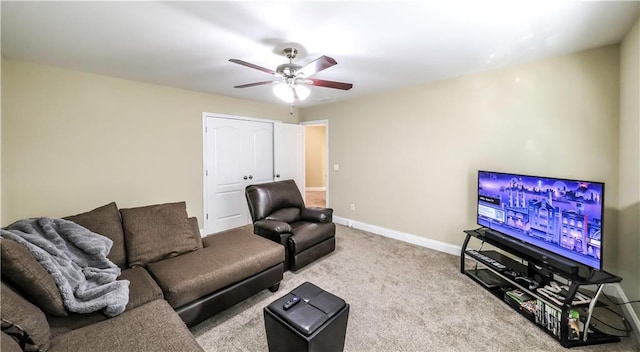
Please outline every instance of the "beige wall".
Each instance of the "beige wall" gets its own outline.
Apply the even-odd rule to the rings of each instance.
[[[620,274],[623,278],[622,286],[629,299],[640,299],[640,235],[640,57],[640,19],[638,19],[632,29],[626,36],[621,45],[621,65],[620,70],[621,84],[620,107],[620,146],[619,205],[620,209],[619,218],[619,262]],[[640,316],[640,308],[635,304],[635,312]]]
[[[2,138],[2,97],[3,93],[2,86],[0,83],[0,227],[3,223],[3,209],[2,205],[3,193],[2,191],[3,187],[3,179],[2,174],[3,176],[2,160],[4,160],[2,147],[3,143]],[[0,68],[2,68],[3,60],[0,49]],[[2,82],[2,69],[0,69],[0,78],[0,82]]]
[[[604,254],[606,268],[614,269],[616,265],[615,253],[617,249],[615,212],[618,202],[619,49],[617,45],[580,53],[418,86],[354,100],[302,109],[301,120],[329,119],[329,164],[340,164],[340,171],[330,171],[330,199],[336,215],[460,246],[463,239],[462,230],[475,227],[475,199],[477,170],[481,169],[605,181],[607,190],[606,207],[615,215],[605,223],[609,244]],[[355,203],[356,212],[349,209],[350,203]]]
[[[326,187],[326,139],[325,126],[305,126],[305,183],[306,187]]]
[[[3,214],[2,207],[2,164],[1,160],[2,160],[2,120],[2,85],[0,84],[0,227],[3,223],[3,219],[2,214]],[[1,46],[0,44],[0,83],[2,82],[2,68],[1,70],[3,60]],[[0,20],[1,18],[1,9],[2,5],[0,0]],[[2,27],[0,22],[0,39],[1,37],[1,27]]]
[[[2,119],[3,167],[2,220],[3,225],[25,217],[40,216],[63,216],[85,211],[114,200],[121,208],[175,201],[186,201],[189,215],[198,216],[201,227],[203,211],[202,162],[203,158],[202,135],[202,112],[210,112],[275,119],[287,122],[297,122],[297,113],[290,117],[288,106],[259,103],[67,70],[4,59],[2,63],[2,84],[3,94]]]

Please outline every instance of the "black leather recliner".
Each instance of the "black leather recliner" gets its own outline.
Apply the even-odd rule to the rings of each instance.
[[[254,233],[285,246],[285,269],[297,270],[319,258],[335,250],[335,225],[332,221],[333,208],[307,208],[297,186],[293,180],[275,182],[251,185],[246,188],[245,192],[254,226]]]

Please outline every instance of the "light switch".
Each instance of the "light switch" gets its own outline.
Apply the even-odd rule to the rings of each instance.
[[[339,171],[340,167],[339,168],[339,164],[333,164],[333,170],[335,171]]]

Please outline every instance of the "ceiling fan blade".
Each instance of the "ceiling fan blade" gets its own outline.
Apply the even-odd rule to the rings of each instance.
[[[337,63],[333,58],[323,55],[310,63],[301,68],[298,72],[307,77],[337,64]]]
[[[254,64],[249,63],[245,61],[237,59],[229,59],[230,62],[245,66],[251,68],[258,70],[274,75],[276,74],[276,72],[267,68],[262,67]]]
[[[317,79],[306,79],[306,83],[316,86],[331,88],[344,90],[348,90],[352,88],[354,84],[340,82],[323,80]]]
[[[276,81],[260,81],[262,82],[258,82],[234,86],[234,88],[244,88],[256,86],[270,84]]]

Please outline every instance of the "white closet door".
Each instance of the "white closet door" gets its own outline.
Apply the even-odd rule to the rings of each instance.
[[[250,140],[249,145],[252,149],[249,154],[250,169],[248,169],[252,178],[250,183],[259,183],[272,182],[274,179],[274,151],[273,147],[274,139],[274,134],[273,123],[252,122],[248,132]]]
[[[206,155],[205,188],[205,232],[209,234],[251,223],[251,221],[245,196],[245,186],[254,183],[273,181],[273,123],[265,122],[211,117],[207,117],[205,124]]]
[[[305,168],[304,163],[305,148],[304,137],[304,126],[292,124],[280,123],[275,123],[274,128],[275,172],[274,177],[275,181],[293,179],[296,183],[303,197],[305,194],[305,176],[304,172]]]

